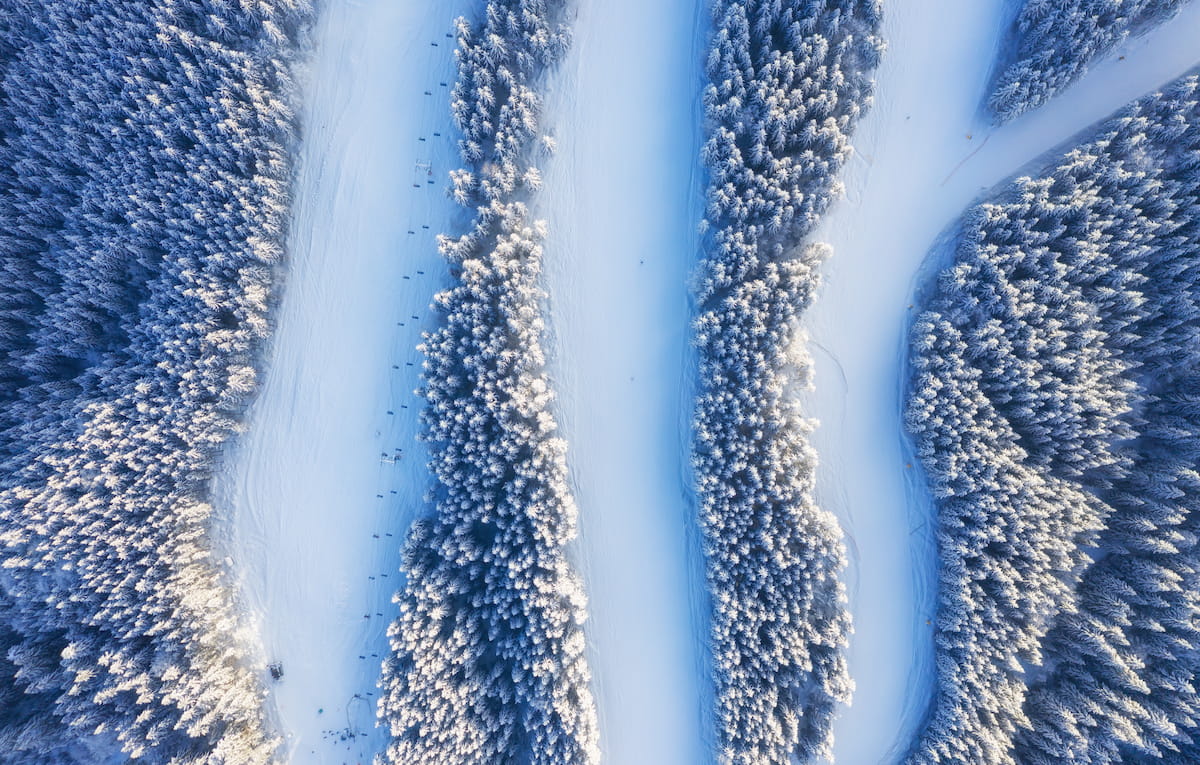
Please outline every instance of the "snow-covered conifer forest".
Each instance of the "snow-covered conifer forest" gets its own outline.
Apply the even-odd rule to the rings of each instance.
[[[811,490],[818,459],[807,443],[808,425],[795,400],[795,388],[805,382],[807,358],[795,341],[798,316],[811,302],[825,248],[805,241],[839,187],[836,175],[850,153],[849,137],[870,98],[871,74],[880,57],[880,4],[875,0],[817,3],[798,8],[786,3],[731,0],[713,3],[714,31],[705,70],[709,82],[703,91],[706,138],[702,156],[708,179],[704,225],[709,231],[696,279],[695,343],[698,349],[700,378],[694,422],[693,462],[711,608],[710,627],[718,760],[723,763],[786,763],[794,755],[806,760],[829,751],[830,721],[837,705],[849,700],[851,686],[843,652],[850,627],[840,575],[845,562],[841,534],[834,516],[814,503]]]
[[[0,0],[0,765],[233,764],[515,765],[1078,764],[1200,762],[1200,474],[1200,48],[1200,3],[1183,0],[167,0]]]
[[[1200,79],[1190,74],[1124,109],[1043,169],[1013,182],[964,215],[951,266],[941,272],[912,333],[912,388],[905,416],[934,495],[940,565],[936,646],[939,688],[912,762],[1109,763],[1195,760],[1199,624],[1195,619],[1200,570],[1193,502],[1197,495],[1196,453],[1197,273],[1200,268]]]
[[[1110,50],[1131,33],[1162,22],[1184,5],[1187,0],[1026,0],[1020,9],[1011,60],[1002,60],[1005,68],[1000,72],[988,105],[1000,121],[1008,121],[1044,103],[1083,75],[1092,61]]]
[[[265,690],[227,572],[214,557],[206,484],[239,412],[256,385],[255,355],[266,337],[287,222],[296,133],[291,62],[303,44],[311,10],[305,3],[286,0],[242,4],[194,2],[146,3],[7,0],[0,4],[0,207],[5,225],[0,233],[2,352],[0,363],[0,513],[3,565],[0,593],[4,709],[0,716],[0,759],[13,763],[108,763],[118,753],[144,761],[258,763],[271,761],[279,743],[263,704]]]
[[[544,360],[538,283],[545,223],[531,220],[523,198],[538,188],[537,152],[539,96],[535,88],[545,68],[560,58],[568,42],[561,4],[552,0],[494,0],[487,5],[483,27],[475,31],[465,19],[458,23],[458,77],[450,98],[466,169],[452,171],[454,199],[476,207],[473,229],[458,238],[442,237],[440,248],[453,265],[455,285],[435,297],[442,324],[424,340],[423,437],[431,449],[430,469],[437,482],[429,495],[437,513],[412,524],[404,549],[405,588],[397,597],[401,613],[389,631],[393,655],[384,662],[379,713],[392,737],[383,763],[598,763],[597,723],[584,651],[585,597],[582,584],[565,557],[565,547],[575,536],[576,510],[567,481],[565,442],[558,436]]]

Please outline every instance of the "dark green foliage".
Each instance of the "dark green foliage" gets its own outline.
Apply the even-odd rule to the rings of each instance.
[[[906,416],[937,504],[937,539],[942,562],[936,639],[938,685],[927,725],[910,760],[919,763],[1101,763],[1190,760],[1177,752],[1191,746],[1200,709],[1195,689],[1200,662],[1197,526],[1200,390],[1200,94],[1195,74],[1119,112],[1050,168],[1018,180],[965,216],[953,265],[943,273],[912,334],[912,388]]]

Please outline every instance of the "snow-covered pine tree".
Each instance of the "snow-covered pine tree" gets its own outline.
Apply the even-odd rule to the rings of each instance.
[[[0,220],[0,486],[0,635],[6,651],[0,665],[0,696],[14,701],[0,719],[0,763],[113,762],[123,755],[152,763],[266,763],[277,747],[261,708],[263,691],[226,579],[213,557],[207,494],[213,459],[254,387],[254,353],[266,334],[266,300],[283,246],[295,134],[289,64],[299,50],[312,10],[304,0],[128,2],[57,0],[16,0],[0,4]]]
[[[1180,9],[1187,0],[1027,0],[1018,15],[1012,35],[1016,44],[1015,59],[1005,63],[993,87],[988,106],[998,122],[1007,122],[1044,103],[1082,76],[1092,61],[1110,50],[1131,34],[1135,34],[1164,21]]]
[[[818,0],[799,4],[765,0],[716,0],[704,98],[707,137],[701,158],[708,173],[705,250],[694,284],[698,311],[693,328],[700,361],[699,393],[693,416],[693,468],[712,610],[710,626],[716,705],[717,758],[727,765],[763,765],[807,761],[828,751],[834,706],[848,699],[851,687],[843,653],[850,627],[840,575],[845,563],[840,530],[833,515],[814,504],[812,496],[816,458],[806,439],[810,426],[795,404],[795,393],[807,380],[807,359],[794,342],[797,320],[811,300],[826,248],[804,242],[838,191],[837,174],[850,152],[849,136],[870,99],[871,75],[880,58],[880,8],[877,0]]]
[[[491,0],[478,31],[465,20],[458,21],[458,78],[452,93],[452,112],[462,135],[459,148],[467,168],[453,173],[451,195],[476,210],[474,228],[459,238],[442,237],[441,250],[451,263],[455,283],[436,298],[441,325],[424,339],[423,434],[431,453],[433,514],[414,523],[404,546],[405,588],[396,595],[401,614],[388,630],[393,653],[384,661],[378,714],[392,738],[380,761],[397,765],[492,764],[593,765],[600,760],[596,717],[583,650],[586,603],[582,583],[566,561],[565,547],[576,535],[576,508],[567,483],[565,442],[558,436],[542,348],[540,272],[545,224],[530,220],[522,199],[536,188],[539,176],[533,162],[538,137],[539,79],[567,47],[562,3],[551,0]]]
[[[913,763],[1139,763],[1194,760],[1200,656],[1196,490],[1195,458],[1200,445],[1196,385],[1200,366],[1200,79],[1194,72],[1138,101],[1091,131],[1092,136],[1034,175],[1007,184],[963,217],[953,264],[941,274],[913,331],[907,420],[934,496],[941,567],[935,640],[937,684],[926,723],[908,760]]]

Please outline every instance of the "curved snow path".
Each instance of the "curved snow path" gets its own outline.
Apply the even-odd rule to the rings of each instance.
[[[302,115],[304,140],[281,304],[275,310],[276,327],[259,394],[249,413],[246,433],[232,445],[214,491],[227,520],[228,552],[261,635],[267,659],[283,664],[283,681],[270,687],[291,763],[368,762],[382,746],[385,731],[374,729],[375,685],[387,646],[385,627],[396,615],[390,599],[398,585],[399,545],[429,483],[424,453],[415,442],[419,359],[416,349],[433,294],[448,281],[433,235],[450,229],[453,206],[443,193],[447,170],[457,166],[445,86],[454,77],[452,22],[467,2],[397,2],[393,0],[330,0],[318,20]]]
[[[977,0],[949,3],[938,0],[886,0],[884,33],[889,46],[877,75],[876,102],[856,135],[857,154],[846,171],[847,198],[832,209],[813,238],[833,244],[823,289],[806,318],[815,364],[815,391],[806,398],[806,412],[822,421],[813,440],[820,456],[817,499],[843,522],[851,557],[848,584],[855,629],[849,650],[849,668],[857,687],[852,704],[835,723],[835,759],[848,765],[896,762],[903,756],[930,700],[932,675],[932,618],[936,583],[936,558],[929,527],[930,509],[901,430],[901,387],[913,290],[923,281],[922,264],[940,236],[979,195],[1128,102],[1182,74],[1200,61],[1200,4],[1193,3],[1171,22],[1114,50],[1073,87],[1044,106],[999,129],[987,125],[978,113],[997,52],[1017,5],[1009,0]]]
[[[545,125],[558,141],[558,154],[544,162],[546,174],[535,212],[551,224],[545,263],[550,309],[550,364],[581,521],[576,551],[591,604],[586,631],[605,762],[623,765],[697,765],[709,759],[707,666],[701,652],[705,639],[703,571],[692,513],[687,460],[693,377],[687,278],[696,260],[700,196],[698,170],[701,19],[708,20],[697,0],[579,2],[570,53],[548,83]]]

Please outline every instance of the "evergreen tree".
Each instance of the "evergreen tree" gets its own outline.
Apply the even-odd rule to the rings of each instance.
[[[597,721],[584,654],[585,595],[564,554],[576,532],[576,509],[567,484],[566,445],[557,432],[542,346],[540,272],[545,223],[530,221],[523,199],[536,189],[539,176],[531,158],[538,133],[537,79],[559,58],[568,43],[561,4],[547,0],[491,0],[478,33],[464,20],[458,21],[458,78],[452,93],[452,112],[462,135],[459,148],[468,167],[452,174],[451,195],[477,212],[473,229],[457,239],[442,237],[441,249],[452,265],[456,282],[436,299],[442,325],[424,338],[423,439],[430,444],[433,515],[415,522],[404,546],[405,587],[396,597],[401,614],[389,629],[392,653],[384,663],[378,714],[392,738],[380,762],[401,765],[442,765],[446,763],[580,765],[599,762]]]
[[[998,122],[1007,122],[1044,103],[1080,78],[1093,60],[1108,52],[1128,36],[1163,22],[1181,8],[1186,0],[1025,0],[1012,33],[1017,45],[1014,61],[1008,62],[995,83],[988,105]]]
[[[915,763],[1105,763],[1190,761],[1200,712],[1195,691],[1200,665],[1196,492],[1200,434],[1200,171],[1200,78],[1193,73],[1127,107],[1049,167],[1007,185],[963,217],[953,264],[942,273],[911,335],[911,379],[906,418],[935,498],[938,546],[942,561],[935,640],[937,684],[927,721],[908,760]]]
[[[808,442],[809,425],[795,405],[796,390],[807,381],[807,358],[794,344],[797,320],[811,300],[827,248],[804,242],[840,188],[836,176],[850,152],[849,136],[870,98],[871,74],[881,54],[879,3],[875,0],[817,0],[800,4],[769,0],[719,0],[713,6],[714,27],[706,63],[705,112],[707,136],[701,156],[708,175],[705,252],[694,284],[698,310],[693,332],[700,359],[699,393],[693,416],[693,465],[711,605],[710,642],[712,647],[718,760],[741,765],[807,761],[828,752],[834,706],[849,699],[851,686],[843,653],[850,627],[840,575],[846,561],[837,520],[812,501],[816,457]]]
[[[296,135],[290,67],[313,11],[299,0],[158,0],[142,3],[101,0],[13,0],[0,5],[0,291],[0,633],[1,763],[113,762],[125,757],[164,763],[264,763],[274,758],[277,740],[264,719],[261,684],[227,576],[213,558],[211,509],[205,502],[214,459],[253,390],[256,352],[267,332],[266,303],[283,246]]]

